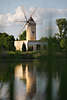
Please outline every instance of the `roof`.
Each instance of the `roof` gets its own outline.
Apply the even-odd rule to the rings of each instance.
[[[27,22],[27,23],[32,24],[36,24],[33,18],[31,16],[28,21]]]

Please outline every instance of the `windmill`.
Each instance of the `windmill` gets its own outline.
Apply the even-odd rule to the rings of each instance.
[[[23,30],[26,26],[26,38],[27,42],[29,40],[36,40],[36,24],[33,18],[34,17],[32,17],[36,10],[36,8],[34,9],[29,18],[28,20],[27,17],[25,13],[23,6],[22,8],[24,15],[25,21],[15,21],[17,22],[21,22],[25,23],[23,27]]]

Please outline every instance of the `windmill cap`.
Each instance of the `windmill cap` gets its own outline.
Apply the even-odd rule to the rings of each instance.
[[[34,25],[35,23],[35,22],[31,16],[27,22],[29,23],[33,22]]]

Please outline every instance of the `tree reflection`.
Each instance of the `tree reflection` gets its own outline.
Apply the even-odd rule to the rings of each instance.
[[[14,100],[14,66],[9,66],[8,70],[9,82],[9,95],[10,93],[9,98],[10,100]]]
[[[63,63],[61,74],[60,78],[60,82],[59,93],[59,100],[63,100],[67,99],[67,61],[65,57],[64,61],[65,60]],[[67,58],[67,55],[66,56]]]
[[[2,99],[5,99],[14,100],[13,95],[14,89],[13,91],[14,87],[14,65],[12,68],[11,64],[8,63],[6,64],[7,63],[3,64],[1,68],[4,68],[0,70],[2,70],[3,70],[2,74],[1,76],[1,71],[0,72],[0,77],[1,83],[0,81],[1,86],[0,93],[1,91],[1,95],[0,96],[2,95],[2,98],[0,97]]]
[[[52,100],[53,98],[53,85],[52,87],[53,83],[53,76],[54,78],[53,74],[54,70],[56,67],[56,54],[55,56],[56,52],[56,48],[53,43],[52,41],[51,34],[48,41],[48,53],[47,66],[47,76],[48,80],[46,90],[46,100]],[[54,67],[54,68],[53,69],[53,67]]]

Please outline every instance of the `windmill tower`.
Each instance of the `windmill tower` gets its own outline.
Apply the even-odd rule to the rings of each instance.
[[[26,38],[27,42],[29,40],[36,40],[36,24],[32,17],[31,16],[27,22],[26,27]]]
[[[32,40],[36,40],[36,24],[33,18],[32,17],[36,10],[36,8],[34,9],[29,18],[28,20],[27,17],[25,13],[24,7],[22,7],[23,13],[24,13],[25,21],[21,21],[21,22],[25,22],[25,24],[23,28],[26,27],[26,40],[28,41],[29,40],[34,41]]]
[[[34,9],[29,18],[28,20],[27,17],[25,13],[24,7],[22,5],[22,8],[24,15],[25,20],[23,21],[18,21],[16,22],[21,22],[25,23],[24,27],[22,29],[26,28],[26,40],[28,41],[29,40],[34,41],[32,40],[36,40],[36,24],[33,18],[32,17],[36,10],[36,8]],[[21,31],[22,31],[22,30],[21,29]]]

